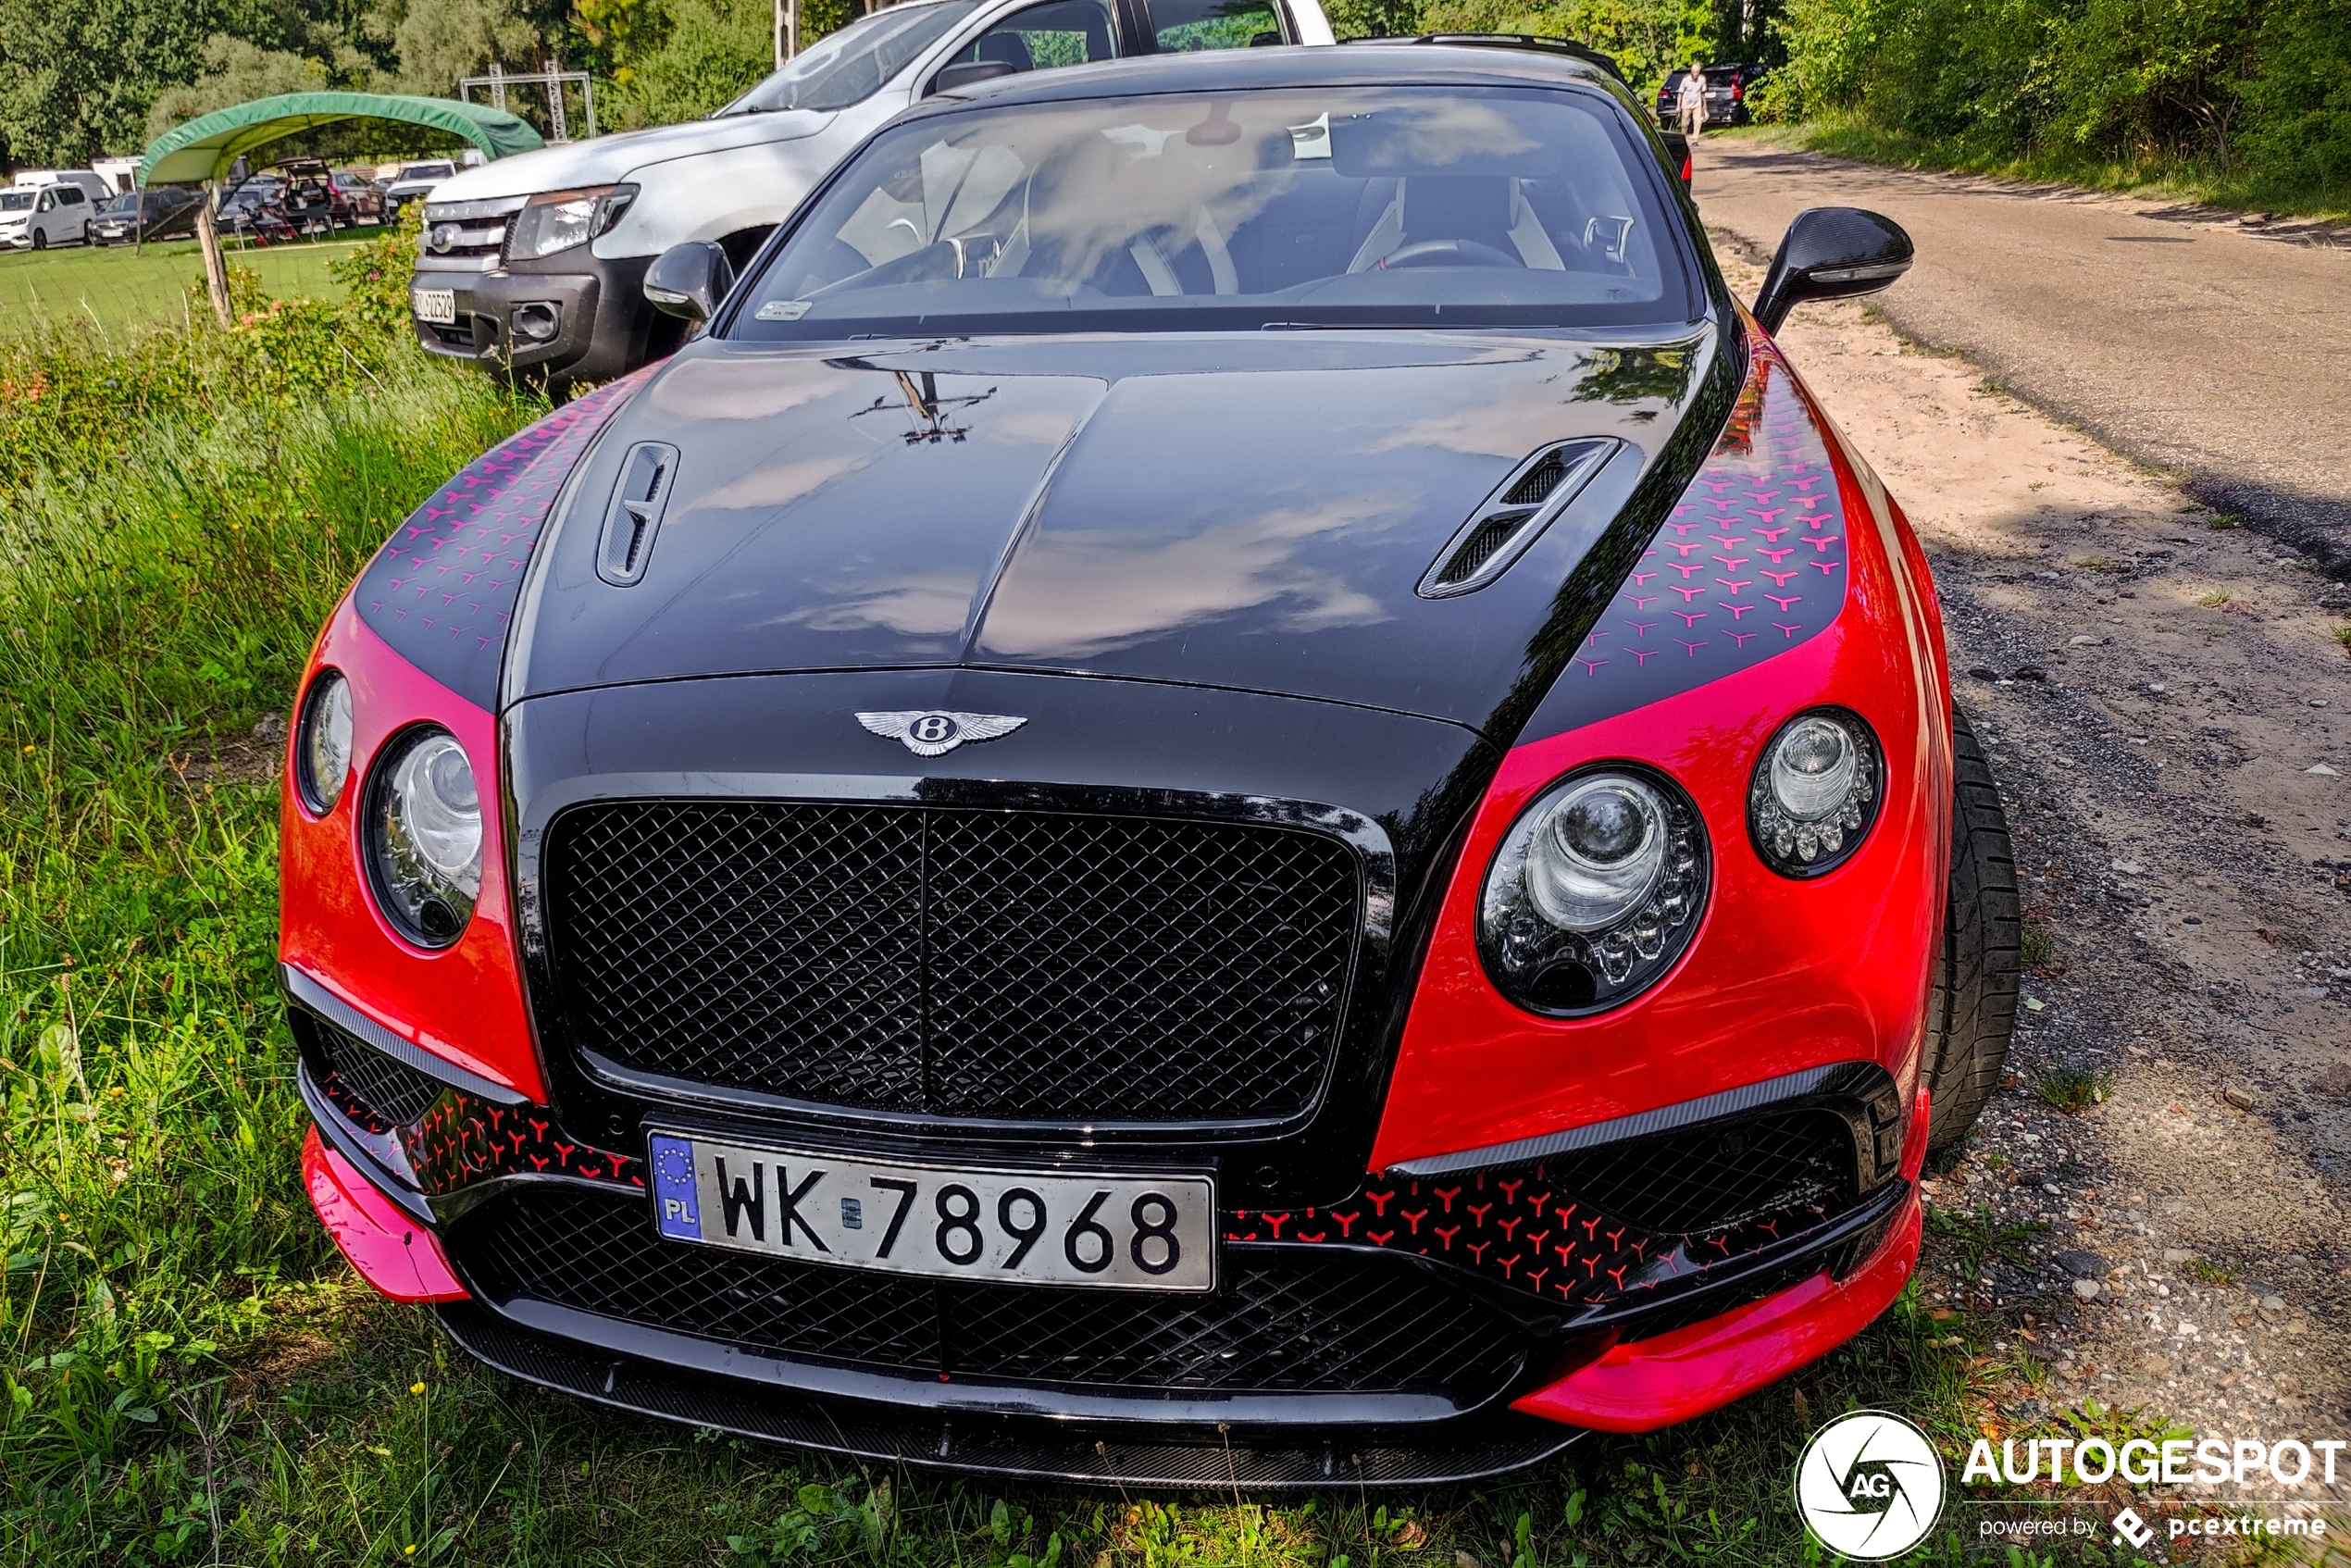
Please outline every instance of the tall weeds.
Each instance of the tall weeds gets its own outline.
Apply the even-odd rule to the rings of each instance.
[[[0,1540],[115,1535],[127,1499],[142,1538],[166,1525],[136,1480],[141,1454],[194,1424],[226,1363],[308,1292],[330,1254],[294,1180],[303,1120],[274,992],[276,838],[273,774],[291,691],[317,628],[364,558],[433,485],[532,415],[532,404],[427,357],[358,308],[264,300],[243,284],[239,328],[106,341],[69,330],[0,348],[0,1217],[8,1263],[0,1322]]]

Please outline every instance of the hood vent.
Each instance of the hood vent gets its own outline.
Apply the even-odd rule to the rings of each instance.
[[[598,548],[597,569],[601,579],[616,587],[629,587],[643,577],[673,481],[679,454],[676,447],[648,441],[632,446],[624,457],[620,477],[607,511]]]
[[[1610,437],[1558,443],[1539,450],[1521,463],[1448,543],[1417,587],[1423,598],[1445,598],[1471,592],[1498,579],[1569,505],[1621,443]]]

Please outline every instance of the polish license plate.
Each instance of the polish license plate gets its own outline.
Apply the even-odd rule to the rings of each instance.
[[[449,290],[414,289],[412,292],[412,308],[417,320],[429,324],[454,325],[456,321],[454,291]]]
[[[849,1267],[932,1277],[1169,1291],[1211,1291],[1215,1282],[1215,1201],[1213,1182],[1205,1176],[1116,1175],[948,1167],[756,1147],[655,1132],[651,1139],[653,1193],[658,1231],[675,1240]]]

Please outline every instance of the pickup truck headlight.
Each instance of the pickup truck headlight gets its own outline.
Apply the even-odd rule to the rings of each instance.
[[[508,260],[531,260],[554,255],[586,243],[611,230],[639,193],[637,185],[620,185],[545,193],[532,197],[516,218],[507,249]]]

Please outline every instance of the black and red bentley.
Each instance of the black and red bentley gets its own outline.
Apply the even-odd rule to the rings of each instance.
[[[2015,991],[2016,904],[1997,795],[1950,701],[1934,584],[1912,530],[1772,342],[1793,304],[1884,287],[1911,255],[1893,224],[1843,208],[1798,218],[1751,314],[1729,295],[1668,156],[1621,84],[1571,57],[1403,43],[1041,71],[935,96],[875,133],[734,278],[715,245],[669,252],[646,287],[701,329],[674,358],[568,403],[436,492],[365,568],[309,659],[284,786],[282,964],[311,1114],[307,1189],[355,1268],[488,1363],[587,1400],[888,1461],[1142,1484],[1325,1485],[1473,1477],[1538,1461],[1589,1429],[1648,1430],[1722,1405],[1834,1349],[1888,1307],[1918,1258],[1922,1162],[1963,1133],[1997,1078]]]

